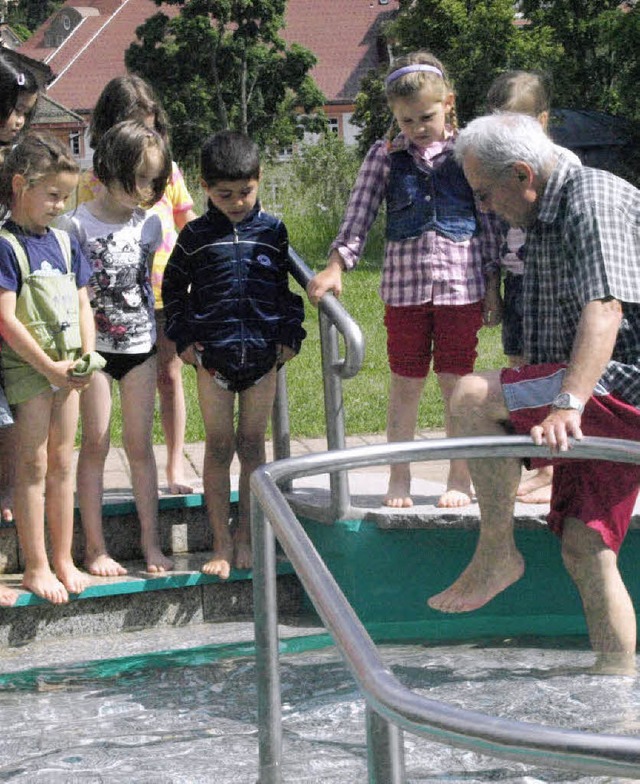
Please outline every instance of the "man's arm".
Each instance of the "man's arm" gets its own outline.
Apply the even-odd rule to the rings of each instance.
[[[622,317],[622,307],[620,301],[611,298],[590,301],[583,309],[575,339],[569,364],[563,383],[561,391],[570,393],[586,404],[611,358]],[[578,439],[582,438],[581,424],[581,413],[575,410],[553,409],[541,424],[532,428],[531,435],[536,444],[547,443],[552,451],[565,451],[569,448],[568,439],[571,435]]]

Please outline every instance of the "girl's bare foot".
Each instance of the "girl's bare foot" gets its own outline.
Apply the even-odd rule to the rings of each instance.
[[[410,469],[404,465],[400,464],[391,466],[387,493],[383,499],[383,505],[393,508],[409,508],[413,506],[413,502],[410,495],[410,488],[411,482]]]
[[[5,607],[10,607],[14,605],[18,597],[18,593],[14,590],[5,586],[0,586],[0,606]]]
[[[56,569],[56,575],[60,581],[65,587],[69,594],[79,594],[89,586],[91,581],[88,574],[78,569],[73,562],[63,564]]]
[[[181,481],[174,481],[169,483],[169,494],[174,495],[186,495],[191,494],[195,491],[192,486],[188,485]]]
[[[466,506],[470,504],[472,500],[471,490],[466,491],[453,488],[448,488],[440,497],[437,503],[437,507],[442,508],[458,508]]]
[[[517,491],[517,500],[522,503],[541,504],[548,504],[551,500],[551,487],[553,475],[553,469],[550,465],[541,468],[533,475],[523,480],[520,484]]]
[[[25,570],[22,583],[23,588],[44,599],[54,604],[63,604],[68,602],[69,598],[67,590],[61,581],[48,569]]]
[[[447,488],[444,494],[440,498],[437,504],[438,508],[458,508],[466,506],[470,504],[472,500],[472,491],[471,480],[466,461],[457,459],[450,462],[449,472],[447,482]]]
[[[234,551],[233,543],[229,543],[228,545],[215,549],[212,558],[201,567],[201,572],[205,574],[216,576],[224,580],[229,579]]]
[[[173,569],[173,562],[170,558],[166,557],[158,547],[153,546],[146,549],[145,553],[146,567],[148,573],[162,573]]]
[[[242,539],[236,539],[234,543],[234,566],[239,569],[251,569],[253,565],[253,559],[251,543]]]
[[[101,553],[94,556],[85,558],[85,568],[91,575],[105,577],[123,576],[127,573],[127,569],[115,560],[110,557],[107,553]]]

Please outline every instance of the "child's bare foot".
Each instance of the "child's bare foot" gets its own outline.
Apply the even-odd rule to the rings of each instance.
[[[13,522],[14,519],[12,509],[10,504],[6,503],[2,503],[0,506],[0,515],[3,522]]]
[[[233,544],[229,543],[228,545],[215,549],[212,558],[204,564],[201,568],[202,573],[219,577],[221,579],[226,580],[230,575],[231,567],[234,551]]]
[[[519,486],[517,492],[517,500],[522,503],[541,504],[548,504],[551,500],[551,487],[553,475],[553,468],[549,466],[542,467],[533,475],[522,481]]]
[[[60,581],[65,587],[69,594],[79,594],[89,586],[91,581],[88,574],[78,569],[73,562],[69,562],[62,565],[56,569],[56,575]]]
[[[502,556],[492,552],[486,554],[476,551],[472,560],[460,576],[450,587],[428,599],[427,604],[435,610],[451,613],[468,612],[482,607],[497,595],[522,577],[524,570],[524,561],[518,550],[513,550]]]
[[[193,487],[184,483],[180,481],[169,482],[169,494],[174,495],[185,495],[192,494],[194,491]]]
[[[10,607],[14,605],[18,597],[17,591],[5,586],[0,586],[0,606],[5,607]]]
[[[442,508],[458,508],[466,506],[470,504],[472,500],[472,495],[470,490],[467,491],[454,488],[448,488],[440,497],[437,503],[437,507]]]
[[[410,495],[410,488],[411,482],[410,469],[403,465],[392,465],[390,471],[388,489],[382,503],[391,508],[409,508],[413,506],[413,502]]]
[[[23,588],[44,599],[54,604],[63,604],[68,602],[69,598],[67,590],[61,581],[48,568],[41,570],[28,570],[24,572],[22,584]]]
[[[234,566],[239,569],[251,569],[253,565],[253,561],[252,548],[250,542],[240,541],[236,540],[234,548]]]
[[[87,555],[84,564],[86,569],[91,575],[105,577],[122,576],[127,574],[127,569],[111,557],[105,552],[91,556]]]
[[[153,546],[147,548],[145,552],[146,568],[147,572],[152,573],[162,573],[173,569],[173,562],[170,558],[166,557],[158,547]]]

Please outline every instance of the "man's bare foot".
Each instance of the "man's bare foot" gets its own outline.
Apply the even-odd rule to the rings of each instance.
[[[64,586],[69,594],[79,594],[89,586],[91,581],[89,575],[76,567],[74,563],[71,561],[56,568],[56,575],[60,581]]]
[[[517,491],[517,501],[522,503],[541,504],[546,504],[550,503],[551,497],[551,487],[553,475],[553,469],[550,465],[537,469],[536,473],[521,481]]]
[[[122,576],[127,574],[127,569],[111,557],[106,553],[101,553],[91,557],[87,557],[84,564],[86,569],[91,575],[105,577]]]
[[[44,570],[29,570],[24,572],[22,584],[23,588],[44,599],[54,604],[64,604],[68,602],[69,598],[67,590],[61,581],[48,569]]]
[[[170,495],[186,495],[194,493],[194,488],[191,486],[186,484],[182,481],[170,481],[168,487],[168,491]]]
[[[0,606],[5,607],[10,607],[14,605],[18,598],[18,593],[13,589],[6,586],[0,586]]]
[[[505,556],[495,553],[484,554],[476,552],[472,560],[460,576],[449,588],[429,598],[427,602],[430,607],[442,612],[455,613],[472,611],[483,606],[505,589],[520,579],[524,572],[524,561],[520,553],[516,550]]]
[[[201,572],[205,574],[216,576],[224,580],[229,578],[231,570],[231,565],[234,553],[234,549],[233,544],[229,543],[229,545],[215,549],[212,558],[201,567]]]
[[[442,508],[458,508],[468,506],[472,500],[471,491],[465,491],[454,488],[448,488],[439,499],[437,503],[437,507]]]
[[[145,549],[146,572],[155,574],[162,573],[173,569],[173,561],[169,558],[165,556],[159,548],[155,546],[152,546]]]

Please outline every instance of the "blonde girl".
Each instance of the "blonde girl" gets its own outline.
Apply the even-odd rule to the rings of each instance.
[[[25,563],[22,587],[55,604],[68,602],[69,594],[81,593],[88,583],[88,576],[77,569],[71,556],[74,504],[73,450],[78,418],[79,394],[90,378],[72,374],[77,357],[94,349],[95,335],[87,288],[91,270],[75,239],[50,227],[78,183],[78,165],[56,138],[35,134],[26,136],[8,155],[0,174],[0,213],[12,213],[0,233],[0,332],[4,341],[2,364],[6,394],[15,414],[15,460],[16,470],[14,504],[19,539]],[[45,511],[51,548],[50,565],[45,544]],[[0,604],[13,603],[5,592],[0,598]]]
[[[148,571],[157,573],[171,568],[172,562],[163,555],[159,545],[157,512],[158,502],[157,472],[152,443],[152,430],[156,377],[156,328],[150,274],[154,254],[162,239],[162,228],[158,216],[138,205],[151,206],[161,197],[171,172],[170,153],[162,136],[138,122],[128,121],[117,124],[103,135],[94,154],[94,170],[102,185],[92,201],[84,203],[62,219],[61,225],[79,240],[92,267],[91,303],[95,316],[97,349],[106,360],[105,368],[95,374],[81,401],[82,437],[77,476],[78,497],[86,543],[85,566],[91,574],[106,576],[125,574],[126,569],[109,555],[102,526],[102,506],[104,467],[109,448],[113,382],[118,383],[122,410],[123,445],[131,470],[133,492],[141,527],[141,549]]]
[[[326,269],[312,279],[307,291],[314,304],[329,290],[341,294],[343,270],[353,269],[362,253],[367,234],[384,199],[387,207],[386,245],[380,293],[385,305],[385,321],[391,378],[386,432],[390,443],[414,438],[419,403],[432,359],[444,402],[446,432],[450,434],[449,400],[458,377],[472,371],[476,356],[477,334],[483,322],[484,279],[482,257],[494,253],[483,246],[472,193],[459,166],[454,162],[455,104],[453,88],[442,63],[429,52],[417,52],[398,59],[391,67],[386,80],[386,97],[400,131],[394,139],[377,141],[370,149],[358,174],[339,234],[332,245]],[[451,462],[446,491],[437,502],[440,507],[458,507],[470,504],[472,489],[466,462],[457,460]],[[391,507],[412,507],[409,464],[392,465],[388,488],[383,503]]]

